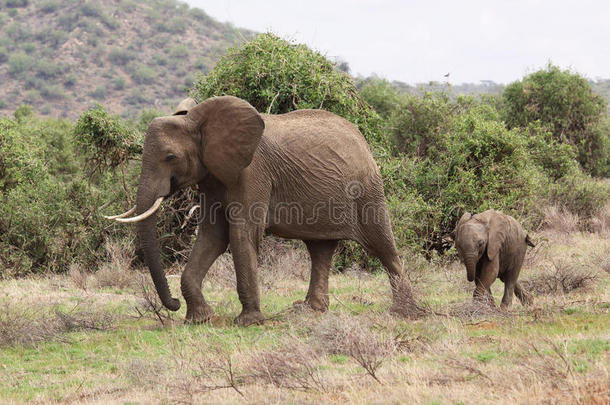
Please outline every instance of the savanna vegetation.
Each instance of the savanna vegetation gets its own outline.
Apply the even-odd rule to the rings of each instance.
[[[217,22],[200,9],[190,8],[187,4],[174,0],[148,0],[144,1],[122,0],[56,0],[24,1],[2,0],[0,4],[0,80],[3,90],[0,96],[0,114],[9,114],[24,102],[33,106],[39,115],[75,119],[94,102],[103,103],[108,110],[131,118],[138,117],[142,109],[153,107],[167,109],[178,102],[195,80],[195,71],[208,72],[227,48],[253,36],[252,32]]]
[[[330,314],[317,316],[289,305],[305,295],[309,261],[301,246],[268,238],[260,258],[264,311],[270,318],[264,326],[239,329],[227,323],[239,310],[229,252],[218,260],[203,288],[218,314],[210,325],[182,326],[183,312],[171,315],[160,306],[146,274],[142,275],[132,228],[105,221],[99,214],[126,211],[132,204],[137,184],[144,131],[159,111],[144,110],[138,119],[127,120],[110,112],[111,106],[95,105],[75,120],[42,118],[27,104],[0,119],[0,285],[2,290],[0,320],[0,397],[14,401],[219,402],[375,402],[380,399],[423,403],[508,403],[546,400],[574,403],[603,403],[608,397],[608,308],[610,212],[610,131],[606,103],[579,74],[550,65],[509,85],[497,95],[457,95],[446,86],[412,91],[375,77],[357,82],[321,54],[266,33],[232,49],[193,79],[189,94],[199,100],[228,93],[245,99],[261,112],[280,113],[303,108],[323,108],[349,119],[361,129],[382,172],[395,235],[418,299],[430,310],[424,320],[406,321],[387,314],[390,296],[384,277],[356,244],[345,243],[335,260],[336,271],[331,278]],[[537,300],[533,308],[518,307],[508,313],[470,304],[471,288],[453,254],[451,233],[462,211],[478,212],[491,207],[513,215],[532,233],[539,246],[527,256],[523,279]],[[198,201],[192,189],[172,197],[159,218],[162,257],[171,274],[179,273],[193,242],[196,218],[188,215]],[[165,64],[157,61],[152,69],[137,68],[131,80],[146,86]],[[108,55],[116,66],[129,66],[130,56],[120,49]],[[83,3],[83,16],[99,15],[94,6]],[[171,289],[178,290],[178,279],[170,276]],[[501,288],[499,281],[493,291],[497,298]]]

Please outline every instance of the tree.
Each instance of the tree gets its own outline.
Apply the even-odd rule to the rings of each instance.
[[[600,126],[606,107],[606,100],[593,92],[587,80],[578,74],[550,64],[547,67],[531,74],[507,86],[503,95],[505,106],[504,118],[509,128],[518,127],[526,127],[531,123],[538,121],[549,128],[557,141],[569,144],[576,148],[578,162],[589,172],[598,175],[610,175],[610,166],[606,158],[610,153],[610,133]]]

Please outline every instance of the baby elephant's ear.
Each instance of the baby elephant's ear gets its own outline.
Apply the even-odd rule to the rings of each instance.
[[[172,115],[186,115],[188,112],[190,110],[197,105],[196,101],[192,98],[189,97],[181,101],[177,107],[176,108]]]
[[[487,256],[491,262],[498,255],[501,248],[505,241],[509,226],[508,222],[504,215],[498,212],[495,212],[489,216],[489,229],[488,233]]]
[[[193,132],[198,132],[201,137],[203,163],[210,173],[227,186],[237,182],[243,169],[250,164],[262,136],[265,126],[263,119],[253,106],[244,100],[231,96],[223,96],[207,99],[190,110],[186,117],[187,121]]]

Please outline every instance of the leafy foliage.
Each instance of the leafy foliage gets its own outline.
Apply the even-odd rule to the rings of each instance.
[[[268,32],[259,36],[240,47],[231,49],[220,60],[212,71],[205,76],[200,76],[191,93],[195,99],[200,100],[219,95],[233,95],[249,101],[259,112],[280,114],[298,109],[315,108],[331,111],[349,120],[358,126],[369,142],[375,145],[385,142],[379,133],[380,119],[377,113],[366,103],[360,97],[351,78],[345,73],[335,68],[334,64],[319,53],[311,50],[304,45],[290,43]]]
[[[124,195],[115,176],[109,173],[101,177],[96,184],[91,184],[80,169],[85,158],[77,153],[72,136],[72,124],[63,120],[41,120],[31,115],[31,107],[24,107],[15,112],[15,120],[0,118],[0,221],[0,268],[12,275],[45,270],[64,271],[74,259],[90,265],[104,257],[103,245],[104,239],[124,237],[126,230],[118,227],[109,228],[98,215],[97,208],[104,202]]]
[[[137,155],[141,154],[142,148],[142,141],[141,136],[126,125],[119,117],[107,113],[101,105],[97,105],[81,115],[74,128],[74,134],[83,154],[88,157],[88,165],[93,165],[93,169],[106,168],[115,168]]]
[[[503,95],[505,106],[505,119],[509,127],[525,127],[530,123],[538,121],[549,128],[557,141],[576,146],[578,161],[586,170],[596,175],[610,175],[610,168],[607,157],[610,153],[610,132],[599,126],[607,105],[603,98],[593,92],[590,85],[582,76],[549,64],[546,68],[533,73],[508,86]]]

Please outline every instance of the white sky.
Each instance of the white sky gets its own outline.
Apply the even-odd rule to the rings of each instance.
[[[456,84],[488,79],[501,83],[508,83],[544,66],[549,60],[563,68],[569,68],[591,79],[610,78],[610,0],[582,0],[578,1],[556,0],[457,0],[451,1],[427,0],[264,0],[185,0],[191,6],[200,8],[217,20],[261,32],[271,31],[285,38],[304,43],[330,57],[348,61],[352,74],[369,75],[373,73],[390,80],[399,80],[411,84],[432,81],[445,81],[444,74],[450,73],[449,82]]]

